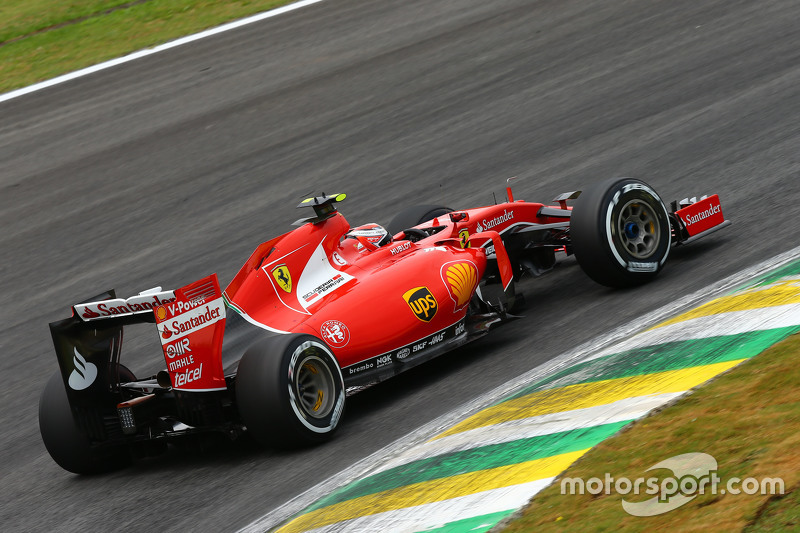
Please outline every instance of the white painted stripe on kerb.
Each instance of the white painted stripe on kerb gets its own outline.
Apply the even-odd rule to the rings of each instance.
[[[301,1],[229,23],[195,34],[178,39],[167,43],[143,50],[80,70],[0,95],[0,103],[34,92],[88,75],[141,58],[235,29],[317,3],[324,0],[301,0]]]
[[[598,352],[584,361],[590,361],[624,351],[658,345],[668,342],[704,339],[721,336],[732,336],[757,331],[762,331],[800,325],[800,304],[789,304],[779,306],[730,312],[696,318],[643,332],[627,340]]]
[[[365,516],[310,530],[306,533],[334,533],[346,531],[350,533],[371,533],[380,531],[396,533],[414,533],[443,527],[448,523],[499,512],[515,510],[525,505],[536,494],[552,483],[555,478],[551,477],[522,484],[509,486],[442,501]]]
[[[490,445],[501,444],[524,439],[601,425],[635,420],[642,417],[652,410],[667,404],[685,392],[678,392],[629,398],[623,399],[609,404],[509,421],[489,426],[478,428],[428,442],[410,449],[380,466],[374,473],[381,472],[422,459]]]

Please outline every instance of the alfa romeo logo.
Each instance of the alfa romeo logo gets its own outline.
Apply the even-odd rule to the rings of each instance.
[[[320,329],[320,333],[324,340],[331,346],[335,348],[340,348],[346,346],[350,339],[350,333],[347,327],[343,322],[336,320],[328,320],[321,325]]]

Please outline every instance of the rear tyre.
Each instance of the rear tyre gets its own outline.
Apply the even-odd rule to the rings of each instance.
[[[628,178],[614,178],[596,184],[584,190],[576,204],[571,217],[570,230],[574,253],[581,267],[588,276],[598,283],[611,287],[626,287],[640,285],[653,279],[662,268],[669,254],[671,243],[671,228],[666,207],[656,192],[647,184],[639,180]]]
[[[387,226],[387,230],[392,236],[404,230],[418,225],[444,215],[453,211],[453,209],[444,206],[434,205],[421,205],[408,208],[398,213]]]
[[[335,358],[324,342],[310,335],[293,334],[267,338],[247,349],[239,364],[236,380],[236,397],[240,415],[248,431],[261,444],[277,447],[314,444],[330,439],[337,428],[344,410],[345,392],[343,377]]]
[[[77,424],[68,400],[61,373],[57,371],[48,381],[40,397],[39,410],[39,426],[42,439],[48,452],[56,463],[67,471],[78,474],[96,474],[118,469],[130,464],[131,457],[127,446],[95,449]],[[121,364],[119,369],[120,381],[124,382],[135,381],[134,375]]]

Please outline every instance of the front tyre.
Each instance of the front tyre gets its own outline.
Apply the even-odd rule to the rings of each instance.
[[[584,190],[573,209],[570,226],[570,232],[574,253],[581,267],[588,276],[598,283],[611,287],[626,287],[640,285],[653,279],[662,268],[669,254],[671,243],[671,229],[667,209],[660,197],[651,187],[642,181],[630,178],[615,178],[595,184]]]
[[[343,377],[335,358],[324,342],[310,335],[292,334],[266,338],[252,346],[246,351],[239,364],[236,380],[236,397],[240,415],[249,432],[261,444],[280,447],[312,444],[328,440],[336,430],[344,410],[345,392]]]

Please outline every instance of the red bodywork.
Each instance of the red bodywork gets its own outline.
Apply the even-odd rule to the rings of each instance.
[[[175,390],[191,392],[204,392],[226,390],[226,385],[221,358],[225,319],[225,307],[216,274],[214,274],[175,291],[175,301],[154,308],[154,314],[171,383]]]
[[[703,199],[675,212],[675,214],[684,225],[689,236],[695,236],[723,224],[725,220],[718,195],[714,195]]]
[[[250,322],[267,330],[282,333],[307,333],[323,339],[331,348],[346,376],[356,373],[359,364],[373,357],[419,341],[436,342],[435,335],[463,321],[470,301],[487,267],[487,252],[483,245],[492,239],[504,285],[511,281],[511,266],[498,234],[518,224],[532,225],[568,221],[568,218],[539,217],[542,204],[515,202],[457,212],[464,213],[462,220],[453,222],[462,215],[441,217],[418,227],[446,226],[443,230],[414,243],[400,233],[388,244],[374,250],[355,239],[344,239],[351,226],[339,212],[319,223],[308,223],[297,229],[260,245],[225,290],[226,302]]]

